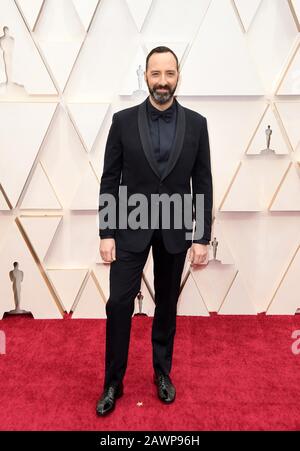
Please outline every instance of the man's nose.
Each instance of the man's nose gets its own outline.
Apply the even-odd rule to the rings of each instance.
[[[161,75],[160,79],[160,83],[162,86],[166,86],[167,85],[166,78],[164,75]]]

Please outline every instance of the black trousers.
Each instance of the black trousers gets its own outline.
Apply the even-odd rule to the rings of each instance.
[[[152,325],[152,355],[154,372],[168,375],[171,370],[174,340],[176,329],[176,317],[181,278],[187,251],[175,254],[168,253],[164,246],[160,229],[155,229],[149,244],[143,252],[131,252],[120,249],[116,243],[116,260],[111,263],[110,274],[110,295],[106,305],[106,344],[104,388],[111,384],[120,383],[123,379],[127,365],[131,326],[131,321],[134,309],[134,301],[140,289],[143,269],[148,257],[149,251],[152,245],[154,272],[155,310]]]

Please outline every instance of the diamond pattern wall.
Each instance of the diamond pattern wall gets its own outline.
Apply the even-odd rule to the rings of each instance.
[[[300,0],[152,0],[0,0],[0,316],[15,306],[9,273],[15,260],[24,274],[21,290],[21,307],[32,312],[35,318],[62,318],[63,312],[73,312],[74,318],[104,318],[109,291],[109,265],[104,263],[99,254],[98,217],[98,194],[106,140],[113,112],[141,103],[148,94],[146,84],[138,85],[138,71],[145,68],[145,56],[155,45],[168,45],[178,54],[181,72],[177,92],[179,103],[208,117],[214,187],[214,217],[212,237],[215,245],[210,248],[208,264],[196,270],[186,260],[178,306],[178,315],[241,314],[294,314],[300,305],[296,283],[300,270],[300,104]],[[153,262],[150,252],[141,283],[142,311],[151,317],[154,313]],[[134,312],[140,312],[137,299]],[[268,129],[271,133],[268,145]]]

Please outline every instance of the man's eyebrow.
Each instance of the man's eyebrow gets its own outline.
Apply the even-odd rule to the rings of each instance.
[[[167,69],[166,72],[174,72],[175,74],[175,70],[173,69]],[[149,72],[161,72],[161,71],[157,69],[154,69]]]

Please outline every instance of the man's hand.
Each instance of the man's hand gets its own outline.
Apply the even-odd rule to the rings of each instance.
[[[189,258],[191,266],[196,266],[205,263],[208,257],[208,245],[204,244],[193,243],[190,249],[189,256]]]
[[[99,247],[101,257],[104,261],[105,262],[109,263],[115,260],[116,259],[115,244],[115,239],[113,238],[103,238],[101,239],[100,240],[100,249]]]

